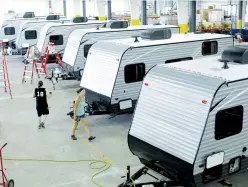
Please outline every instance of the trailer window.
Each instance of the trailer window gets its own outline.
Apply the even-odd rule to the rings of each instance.
[[[84,45],[84,57],[87,58],[88,54],[90,49],[93,44],[86,44],[88,45]]]
[[[54,43],[56,45],[63,45],[63,35],[51,35],[50,38],[50,42]]]
[[[6,27],[5,29],[4,27],[4,31],[5,35],[15,35],[15,28],[13,27]]]
[[[189,60],[193,60],[193,58],[191,57],[187,57],[183,58],[173,59],[165,61],[165,63],[171,63],[183,61]]]
[[[139,63],[141,64],[133,64],[125,66],[125,70],[124,68],[125,74],[125,81],[126,83],[130,83],[135,82],[142,81],[144,76],[145,76],[145,64],[143,63]]]
[[[208,42],[203,42],[202,45],[202,54],[203,56],[217,54],[218,50],[218,45],[217,41],[206,41]]]
[[[223,110],[218,111],[216,115],[215,124],[215,139],[218,140],[226,138],[232,136],[241,132],[243,124],[243,106],[239,105],[241,106],[238,106],[230,108]]]
[[[37,31],[35,30],[28,30],[30,31],[25,31],[25,38],[26,40],[33,39],[37,39]]]

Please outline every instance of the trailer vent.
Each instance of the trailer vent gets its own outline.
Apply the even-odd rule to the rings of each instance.
[[[168,39],[171,38],[171,30],[169,29],[150,29],[143,31],[141,35],[142,40],[143,39],[156,40]]]
[[[60,16],[58,15],[48,15],[46,18],[46,20],[60,20]]]
[[[225,62],[233,62],[241,64],[248,64],[248,46],[243,45],[239,45],[237,46],[231,46],[224,50],[222,54],[222,56],[220,60],[220,61]]]
[[[34,12],[25,12],[23,16],[23,18],[34,18],[35,16]]]
[[[79,23],[88,22],[88,18],[86,17],[77,17],[73,18],[72,22],[75,23]]]
[[[114,20],[110,20],[112,21],[108,21],[106,25],[106,28],[115,29],[127,28],[129,26],[128,21]]]

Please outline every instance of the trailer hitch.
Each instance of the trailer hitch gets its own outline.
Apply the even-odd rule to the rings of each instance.
[[[186,185],[179,181],[170,181],[160,180],[154,176],[148,173],[149,168],[146,166],[143,167],[139,170],[131,177],[130,176],[130,166],[127,166],[127,170],[126,181],[118,186],[119,187],[142,187],[146,185],[151,185],[154,187],[173,187],[177,186],[192,187],[192,185]],[[141,176],[145,175],[147,174],[157,180],[158,181],[149,182],[139,183],[135,183],[135,180],[139,179]]]

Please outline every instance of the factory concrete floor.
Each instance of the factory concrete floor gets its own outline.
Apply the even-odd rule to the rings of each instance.
[[[0,145],[8,143],[3,152],[5,159],[35,159],[34,161],[8,160],[4,160],[7,177],[15,179],[16,187],[93,187],[98,186],[92,182],[91,177],[102,170],[90,169],[89,165],[93,162],[85,160],[103,160],[101,153],[107,158],[107,161],[112,163],[112,167],[96,176],[94,179],[96,183],[105,187],[116,187],[126,179],[120,178],[126,174],[126,166],[129,164],[134,172],[142,167],[139,161],[130,151],[127,144],[127,134],[131,123],[132,115],[124,115],[109,119],[108,115],[100,116],[89,116],[88,121],[91,132],[97,137],[90,145],[86,139],[83,127],[80,125],[76,133],[83,138],[76,141],[70,139],[73,122],[66,114],[76,96],[76,91],[80,83],[73,80],[59,81],[54,91],[50,81],[44,79],[44,85],[48,91],[52,91],[52,96],[48,101],[50,107],[50,114],[47,119],[46,128],[39,130],[35,107],[35,99],[32,98],[34,89],[38,80],[36,76],[32,86],[29,81],[23,84],[21,82],[24,65],[21,63],[22,57],[7,56],[9,74],[13,96],[12,101],[9,96],[0,87]],[[237,187],[244,187],[248,186],[246,173],[232,179],[233,184]],[[54,162],[41,162],[36,160],[84,160],[86,161],[72,163]],[[98,163],[92,167],[99,167],[104,164]],[[145,177],[141,180],[150,180],[150,178]],[[218,187],[222,185],[209,185]]]

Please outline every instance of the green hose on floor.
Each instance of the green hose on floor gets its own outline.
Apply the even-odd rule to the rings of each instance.
[[[87,141],[81,137],[79,138],[86,144],[97,152],[101,156],[102,160],[88,159],[90,160],[54,160],[44,159],[26,158],[3,158],[3,160],[10,161],[15,161],[40,162],[45,162],[64,163],[71,163],[86,162],[90,162],[89,167],[91,169],[98,170],[102,170],[96,173],[91,177],[91,181],[96,185],[100,187],[105,187],[102,185],[97,183],[94,179],[96,176],[108,170],[113,164],[111,160],[105,156],[102,152]],[[99,163],[103,164],[102,166],[98,167],[94,167],[95,164],[99,164]]]

